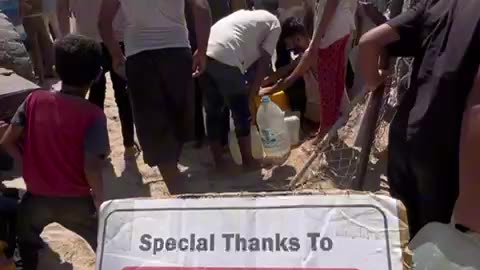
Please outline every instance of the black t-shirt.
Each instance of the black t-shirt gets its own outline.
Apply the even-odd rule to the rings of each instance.
[[[391,129],[391,143],[401,143],[408,144],[413,152],[428,159],[434,157],[440,159],[444,158],[449,160],[458,158],[458,151],[461,126],[466,100],[471,89],[480,61],[480,0],[421,0],[415,7],[388,22],[390,26],[396,29],[400,36],[400,40],[388,47],[389,53],[393,56],[415,57],[410,88],[401,104]]]

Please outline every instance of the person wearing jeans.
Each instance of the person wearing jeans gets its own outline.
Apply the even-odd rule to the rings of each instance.
[[[250,134],[251,116],[249,102],[251,96],[256,95],[270,67],[271,59],[281,32],[280,23],[276,16],[265,10],[240,10],[217,22],[212,28],[207,53],[209,60],[205,74],[201,78],[206,98],[207,130],[211,151],[217,169],[223,169],[224,165],[223,157],[223,148],[221,144],[223,126],[222,121],[225,107],[231,110],[244,167],[256,167],[257,163],[252,155]],[[246,73],[256,62],[255,75],[247,87],[246,83]]]
[[[202,147],[205,137],[205,131],[203,105],[204,93],[198,78],[194,80],[195,96],[195,133],[196,147]],[[212,15],[212,23],[215,23],[221,19],[229,15],[233,10],[232,4],[230,0],[219,1],[217,0],[208,0]],[[186,8],[185,12],[189,34],[189,38],[192,51],[194,53],[197,49],[197,45],[194,20],[192,7],[189,2],[186,2]],[[230,130],[230,111],[226,108],[225,108],[222,120],[223,126],[223,135],[221,140],[224,147],[228,145],[228,134]]]

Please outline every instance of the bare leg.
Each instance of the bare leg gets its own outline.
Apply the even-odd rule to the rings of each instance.
[[[43,57],[43,61],[45,70],[45,76],[48,77],[54,77],[55,74],[53,69],[54,65],[54,52],[53,43],[50,34],[48,33],[48,29],[43,25],[38,26],[39,30],[38,31],[38,42],[40,46]],[[43,19],[43,17],[39,18]]]
[[[35,75],[38,79],[40,84],[43,84],[45,79],[41,49],[38,40],[38,34],[36,30],[35,22],[35,18],[29,17],[23,19],[23,23],[25,31],[27,35],[27,39],[30,47],[30,53],[32,61],[34,67]]]

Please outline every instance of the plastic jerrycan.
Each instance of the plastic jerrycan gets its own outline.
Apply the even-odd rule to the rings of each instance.
[[[264,155],[262,144],[261,140],[260,135],[256,126],[252,125],[250,134],[251,138],[252,150],[252,154],[253,158],[258,160],[263,159]],[[230,152],[234,161],[238,166],[243,164],[242,160],[242,156],[240,150],[237,137],[233,129],[229,134],[229,146]]]
[[[257,123],[259,127],[264,151],[267,159],[269,158],[273,159],[286,157],[290,152],[290,144],[288,130],[284,119],[285,113],[267,96],[262,97],[260,106],[257,113]]]
[[[423,270],[480,270],[480,260],[478,256],[480,253],[480,242],[474,238],[455,229],[453,225],[449,225],[437,223],[430,223],[421,230],[410,243],[409,246],[413,253],[414,269]]]

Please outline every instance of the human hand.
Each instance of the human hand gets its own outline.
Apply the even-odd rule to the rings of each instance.
[[[277,85],[273,85],[275,86],[263,87],[261,88],[258,93],[259,96],[264,96],[272,94],[276,92],[277,90]]]
[[[205,71],[207,63],[207,58],[206,53],[200,52],[198,50],[194,53],[193,57],[192,74],[193,79],[198,77]]]

